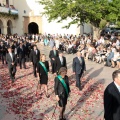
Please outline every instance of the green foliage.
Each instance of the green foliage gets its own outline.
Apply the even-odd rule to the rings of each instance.
[[[68,20],[66,19],[71,18],[71,22],[67,23],[69,24],[65,26],[65,27],[69,28],[71,24],[77,24],[79,25],[85,23],[89,23],[93,25],[94,27],[101,28],[101,30],[104,26],[106,22],[116,22],[120,21],[120,0],[40,0],[40,4],[44,5],[44,12],[41,14],[46,14],[48,17],[48,21],[51,22],[53,20],[58,20],[56,21],[60,22],[64,20]]]
[[[9,13],[11,12],[8,13],[0,12],[0,17],[4,17],[5,18],[10,17],[17,18],[18,16],[19,15],[13,14]]]
[[[106,26],[107,22],[106,20],[101,20],[100,23],[99,27],[101,30]]]

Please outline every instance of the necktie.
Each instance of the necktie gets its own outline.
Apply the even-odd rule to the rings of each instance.
[[[37,49],[36,51],[36,56],[37,54]]]

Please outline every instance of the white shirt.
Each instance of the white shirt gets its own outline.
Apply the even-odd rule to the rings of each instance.
[[[62,65],[63,63],[63,58],[59,56],[61,63]]]
[[[90,44],[91,42],[91,40],[89,38],[87,41],[87,44]]]
[[[36,56],[37,54],[37,49],[36,51]]]
[[[9,53],[11,57],[11,58],[13,62],[13,57],[12,53]]]
[[[114,53],[114,57],[112,59],[113,61],[117,61],[117,59],[118,59],[120,55],[119,52],[115,52],[117,53]]]
[[[120,93],[120,87],[114,80],[114,83]]]
[[[72,48],[72,46],[74,45],[70,44],[69,43],[68,48]]]
[[[80,62],[81,64],[82,62],[82,61],[81,57],[78,57],[78,58]]]

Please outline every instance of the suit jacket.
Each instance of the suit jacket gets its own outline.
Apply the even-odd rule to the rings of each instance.
[[[115,84],[114,83],[113,81],[111,84],[109,84],[105,90],[104,95],[104,109],[105,111],[104,116],[105,120],[120,120],[120,93]]]
[[[82,60],[81,64],[80,62],[78,58],[79,57],[75,57],[73,60],[73,72],[75,72],[77,74],[82,74],[80,73],[86,70],[86,67],[85,62],[83,57],[81,57],[81,62]]]
[[[58,72],[61,67],[66,67],[67,69],[66,60],[66,59],[63,55],[62,59],[63,57],[63,61],[62,65],[59,57],[56,58],[56,71]]]
[[[25,46],[24,44],[23,47],[25,50],[25,55],[29,55],[29,51],[30,53],[29,48],[29,44],[27,42]]]
[[[12,59],[9,53],[7,53],[6,56],[6,60],[8,64],[8,67],[11,67],[12,65],[12,63],[11,65],[12,61],[16,67],[17,61],[16,57],[14,53],[12,53],[13,58],[13,62],[12,60]]]
[[[37,48],[37,55],[36,52],[33,50],[32,49],[30,56],[31,62],[35,63],[39,62],[40,58],[40,52]]]
[[[61,96],[60,95],[66,96],[66,92],[65,89],[62,84],[56,76],[54,81],[55,81],[54,87],[55,95]],[[70,91],[69,83],[68,76],[65,76],[64,79],[64,80],[66,84],[68,89],[68,94]]]
[[[6,47],[3,45],[2,47],[0,44],[0,52],[2,55],[6,55],[7,51]]]
[[[44,75],[46,75],[46,73],[42,65],[38,62],[37,65],[37,73],[39,73],[39,76]],[[48,61],[46,61],[42,64],[44,64],[48,72],[49,72],[49,65]]]
[[[56,59],[58,56],[58,51],[56,49],[56,55],[54,55],[54,51],[52,50],[51,49],[49,56],[49,57],[52,61],[52,58]]]
[[[25,58],[25,50],[23,46],[22,49],[19,47],[18,46],[17,53],[18,57],[21,58]]]

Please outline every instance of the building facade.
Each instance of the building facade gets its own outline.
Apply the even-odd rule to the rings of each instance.
[[[76,34],[88,33],[92,32],[92,28],[90,25],[86,24],[83,26],[77,27],[77,25],[73,25],[68,29],[63,29],[62,27],[66,25],[69,21],[70,20],[63,21],[62,23],[58,23],[55,21],[54,21],[50,23],[47,21],[47,17],[41,15],[41,12],[43,12],[43,8],[42,7],[39,3],[39,0],[0,0],[0,5],[1,3],[0,10],[0,33],[7,34],[13,34],[17,33],[18,35],[22,35],[25,33],[39,34],[40,33],[45,34],[43,33],[57,34],[55,33],[62,34]]]

